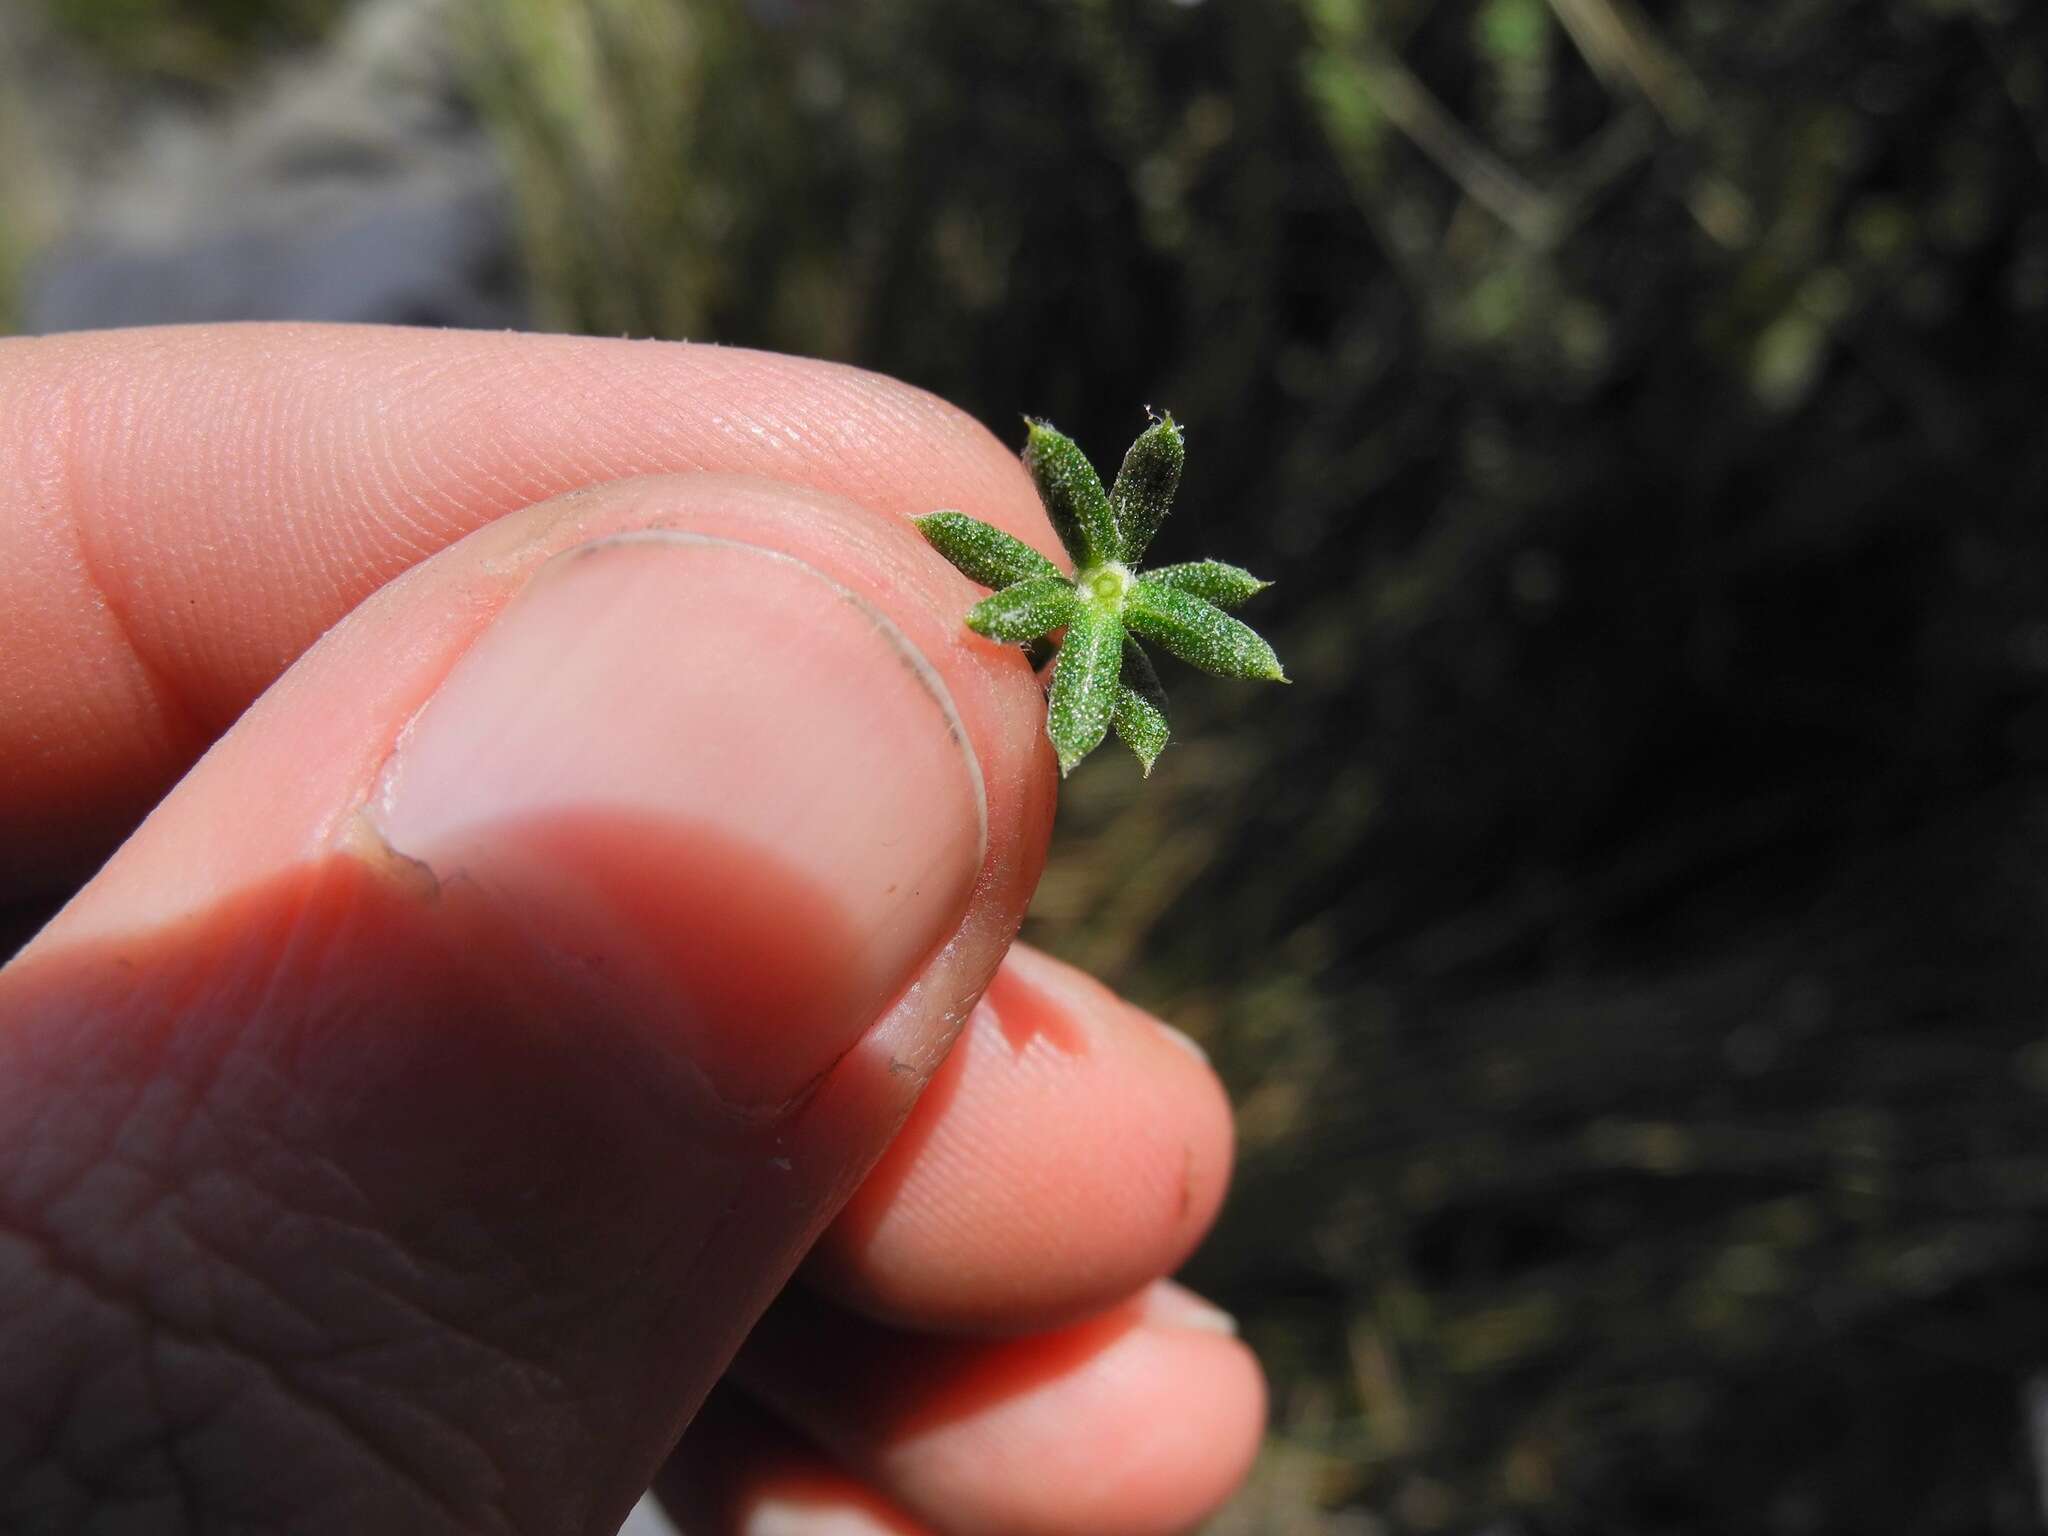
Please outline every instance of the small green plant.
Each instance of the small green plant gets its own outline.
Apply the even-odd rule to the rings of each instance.
[[[1208,559],[1139,573],[1138,562],[1169,511],[1185,461],[1184,436],[1170,416],[1161,416],[1135,440],[1109,492],[1079,447],[1045,421],[1029,420],[1023,461],[1076,572],[1071,578],[1037,551],[999,529],[957,511],[939,511],[914,519],[926,539],[964,575],[995,592],[966,614],[967,626],[990,639],[1027,644],[1064,629],[1051,675],[1047,731],[1065,775],[1099,744],[1112,727],[1137,757],[1146,776],[1169,739],[1165,696],[1140,637],[1193,665],[1221,675],[1286,682],[1280,663],[1267,641],[1226,613],[1269,585],[1239,567]]]

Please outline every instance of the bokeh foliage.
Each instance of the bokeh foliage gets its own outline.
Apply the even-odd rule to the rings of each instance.
[[[1239,1094],[1246,1160],[1239,1196],[1197,1274],[1240,1314],[1276,1374],[1276,1441],[1236,1530],[1470,1529],[1503,1514],[1552,1530],[2032,1530],[2018,1394],[2048,1359],[2042,855],[2048,854],[2048,385],[2048,13],[1984,0],[1666,0],[1210,0],[871,0],[842,6],[522,0],[486,9],[478,55],[489,117],[517,163],[538,296],[556,324],[820,352],[900,374],[964,404],[1009,436],[1020,411],[1046,414],[1107,457],[1156,403],[1190,426],[1189,478],[1158,558],[1216,554],[1281,579],[1259,616],[1298,682],[1284,697],[1181,679],[1181,737],[1145,789],[1113,758],[1075,776],[1033,932],[1202,1034]]]
[[[106,66],[144,82],[207,91],[238,83],[264,54],[278,48],[304,44],[319,37],[344,8],[347,0],[34,0],[56,32],[96,56]]]

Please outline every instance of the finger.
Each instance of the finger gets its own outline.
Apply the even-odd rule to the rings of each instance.
[[[434,551],[505,513],[576,487],[656,471],[706,470],[762,475],[846,498],[879,520],[958,506],[1051,551],[1058,549],[1015,455],[967,417],[914,389],[848,368],[714,346],[355,327],[252,324],[0,341],[0,655],[0,884],[66,879],[105,853],[175,778],[311,642],[370,592]],[[974,592],[949,574],[963,612]]]
[[[1264,1388],[1257,1366],[1221,1314],[1175,1286],[1163,1284],[1095,1319],[1049,1334],[989,1344],[905,1333],[858,1321],[823,1305],[779,1305],[749,1341],[736,1366],[737,1381],[896,1504],[950,1536],[1148,1536],[1191,1529],[1223,1503],[1247,1475],[1264,1423]]]
[[[1098,1311],[1180,1266],[1212,1222],[1227,1185],[1232,1151],[1231,1110],[1220,1083],[1192,1042],[1135,1009],[1072,967],[1016,945],[903,1130],[814,1250],[807,1272],[834,1297],[905,1328],[995,1331],[1045,1329]]]
[[[656,1496],[687,1536],[933,1536],[932,1528],[915,1520],[729,1386],[712,1394],[655,1483]]]
[[[1030,676],[961,638],[943,568],[914,554],[915,532],[818,492],[698,475],[633,482],[508,518],[399,579],[322,640],[222,741],[0,979],[0,1529],[31,1513],[55,1527],[89,1526],[121,1497],[159,1498],[190,1522],[310,1531],[421,1530],[615,1528],[745,1331],[894,1129],[1013,933],[1043,850],[1053,775]]]

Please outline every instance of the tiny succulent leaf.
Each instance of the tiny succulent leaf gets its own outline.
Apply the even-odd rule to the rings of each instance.
[[[1241,568],[1216,561],[1192,562],[1141,575],[1134,567],[1171,507],[1184,461],[1184,438],[1170,417],[1160,417],[1133,444],[1110,493],[1076,444],[1045,422],[1031,420],[1023,459],[1063,546],[1078,567],[1072,577],[1014,536],[953,510],[915,518],[921,533],[941,555],[971,579],[995,591],[970,611],[965,621],[977,634],[1026,645],[1033,668],[1046,678],[1045,659],[1051,656],[1047,728],[1064,776],[1115,729],[1148,774],[1170,738],[1165,695],[1138,635],[1192,664],[1220,674],[1286,682],[1279,661],[1262,637],[1224,612],[1268,586]],[[1047,636],[1064,633],[1056,652]]]
[[[1134,639],[1124,636],[1121,679],[1112,724],[1118,735],[1139,759],[1143,775],[1148,777],[1154,763],[1168,742],[1170,733],[1166,712],[1167,698],[1149,658]]]
[[[1131,631],[1155,642],[1185,662],[1220,675],[1285,682],[1283,670],[1270,645],[1249,628],[1201,597],[1146,579],[1138,580],[1130,590],[1123,614]]]
[[[1167,414],[1156,421],[1131,445],[1109,495],[1118,537],[1117,558],[1126,563],[1138,562],[1168,513],[1177,490],[1185,459],[1184,437],[1180,429]]]
[[[940,511],[912,519],[927,541],[956,568],[979,585],[997,589],[1030,579],[1062,576],[1057,566],[1033,548],[992,525],[956,511]]]
[[[1169,725],[1165,714],[1128,685],[1119,684],[1112,719],[1117,735],[1139,760],[1142,776],[1147,777],[1169,738]]]
[[[1163,712],[1167,706],[1166,693],[1150,658],[1137,641],[1127,633],[1123,638],[1122,681]]]
[[[1070,581],[1057,574],[1020,581],[995,593],[971,609],[965,621],[975,632],[996,640],[1020,643],[1030,641],[1070,623],[1082,602]]]
[[[1115,615],[1105,609],[1082,604],[1069,626],[1053,668],[1047,734],[1055,747],[1063,776],[1100,744],[1109,729],[1117,701],[1123,632]]]
[[[1077,445],[1047,422],[1028,421],[1029,435],[1023,458],[1055,530],[1076,566],[1086,568],[1117,557],[1118,543],[1115,520],[1098,475]]]
[[[1145,573],[1145,580],[1197,596],[1221,608],[1235,608],[1271,584],[1258,579],[1242,568],[1219,561],[1207,560],[1157,568]]]

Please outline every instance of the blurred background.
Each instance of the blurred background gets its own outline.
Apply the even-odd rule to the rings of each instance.
[[[1190,427],[1190,473],[1158,558],[1221,555],[1280,581],[1251,613],[1297,679],[1283,692],[1173,675],[1179,738],[1148,784],[1113,750],[1072,779],[1030,934],[1200,1036],[1238,1100],[1245,1161],[1235,1197],[1191,1277],[1239,1316],[1275,1380],[1274,1430],[1253,1487],[1216,1529],[1231,1536],[1668,1532],[2038,1532],[2048,1499],[2048,10],[2027,0],[494,0],[6,0],[0,7],[0,327],[31,331],[156,320],[301,316],[713,339],[839,358],[914,380],[1016,438],[1019,412],[1049,415],[1109,466],[1157,404]]]

